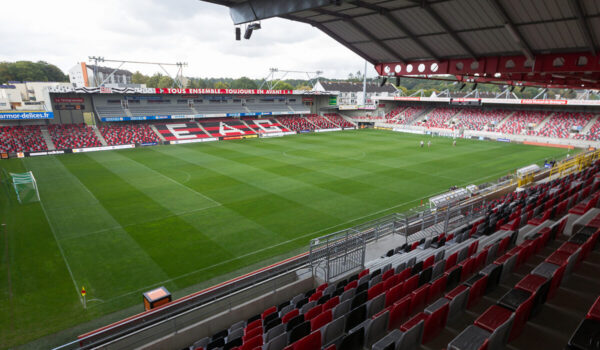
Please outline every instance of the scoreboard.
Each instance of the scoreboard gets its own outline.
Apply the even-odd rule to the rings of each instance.
[[[478,106],[482,105],[482,99],[480,98],[451,98],[449,102],[451,106],[452,105],[474,106]]]

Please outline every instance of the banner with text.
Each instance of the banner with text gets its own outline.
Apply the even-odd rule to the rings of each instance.
[[[53,119],[54,117],[53,112],[20,112],[12,111],[10,112],[0,112],[0,120],[20,120],[41,119]]]

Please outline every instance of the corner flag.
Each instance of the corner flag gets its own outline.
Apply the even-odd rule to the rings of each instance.
[[[81,293],[82,296],[86,296],[86,291],[84,286],[82,286]]]

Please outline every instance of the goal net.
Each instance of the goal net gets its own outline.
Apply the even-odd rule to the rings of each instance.
[[[40,201],[40,199],[37,184],[32,172],[31,171],[24,173],[10,173],[12,180],[13,186],[15,190],[19,203],[24,204]]]

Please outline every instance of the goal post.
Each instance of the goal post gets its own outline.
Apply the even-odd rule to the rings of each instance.
[[[25,204],[40,201],[39,193],[36,180],[32,172],[31,171],[24,173],[9,173],[12,179],[13,187],[16,193],[18,202],[21,204]]]

